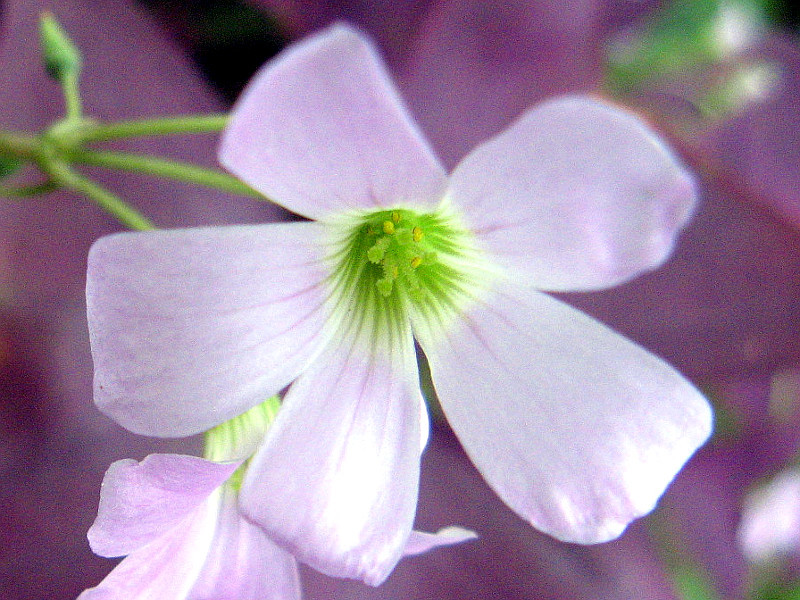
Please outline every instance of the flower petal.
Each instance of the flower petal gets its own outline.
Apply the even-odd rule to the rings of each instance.
[[[235,598],[239,600],[300,600],[300,590],[296,564],[293,558],[273,544],[259,529],[242,518],[236,506],[236,493],[228,486],[219,488],[176,527],[129,555],[96,587],[82,593],[79,600],[205,600],[209,598]]]
[[[319,226],[311,222],[118,234],[100,239],[92,248],[89,258],[87,289],[88,318],[95,369],[95,400],[101,410],[135,433],[160,436],[184,436],[207,430],[267,399],[293,380],[320,348],[324,339],[321,309],[325,294],[322,283],[327,276],[318,256],[317,243],[322,234]]]
[[[241,492],[241,504],[244,514],[266,530],[267,534],[297,557],[327,575],[364,579],[367,584],[378,585],[385,579],[401,557],[413,523],[417,497],[420,462],[420,394],[413,342],[409,328],[399,336],[364,336],[356,341],[348,334],[341,335],[291,387],[263,446],[252,459]]]
[[[207,499],[213,492],[233,474],[240,463],[216,463],[192,456],[161,454],[147,456],[140,464],[130,459],[116,461],[109,467],[103,480],[98,515],[88,533],[90,545],[96,554],[107,557],[113,557],[126,555],[159,537],[167,530],[175,526]]]
[[[359,209],[386,206],[433,207],[442,199],[446,183],[446,174],[401,102],[376,51],[366,39],[349,27],[337,25],[290,48],[256,75],[234,107],[231,122],[224,135],[219,156],[221,163],[240,178],[293,212],[315,219],[346,209]]]
[[[237,508],[237,494],[227,485],[223,490],[222,504],[215,538],[200,576],[189,597],[190,600],[221,599],[250,600],[300,600],[301,593],[296,561],[292,556],[275,545],[262,530],[242,517]]]
[[[674,475],[710,432],[711,410],[699,392],[664,362],[585,315],[544,294],[526,291],[509,283],[466,314],[449,332],[435,331],[416,323],[415,331],[429,361],[435,387],[447,418],[479,471],[504,501],[537,528],[566,542],[595,543],[616,538],[631,520],[650,511]]]
[[[450,526],[441,529],[435,533],[430,533],[418,531],[412,531],[404,551],[404,555],[408,556],[422,554],[438,547],[452,545],[479,538],[474,531],[455,526]]]
[[[754,563],[767,562],[780,556],[795,553],[800,547],[800,473],[794,468],[781,473],[765,486],[757,489],[746,497],[737,534],[739,545],[746,557]]]
[[[191,589],[203,569],[210,546],[214,539],[221,490],[217,489],[215,493],[185,518],[177,527],[130,554],[96,587],[85,591],[79,596],[79,600],[188,600]]]
[[[460,163],[452,176],[451,194],[483,245],[499,263],[513,270],[515,275],[536,288],[555,291],[588,290],[613,286],[661,264],[670,255],[676,235],[692,214],[696,198],[693,181],[667,149],[637,118],[614,108],[584,98],[568,97],[554,100],[527,112],[512,127],[475,150]]]

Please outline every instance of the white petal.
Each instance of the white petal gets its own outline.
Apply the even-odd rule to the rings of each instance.
[[[318,247],[322,227],[312,222],[119,234],[102,238],[90,249],[87,288],[88,319],[95,369],[95,400],[101,410],[135,433],[160,436],[181,436],[202,432],[264,401],[292,381],[324,343],[322,306],[325,296],[324,281],[328,274],[321,263]]]
[[[528,111],[506,131],[472,151],[453,172],[450,191],[454,204],[460,207],[480,242],[499,263],[513,270],[513,276],[538,289],[556,291],[597,289],[612,286],[660,265],[671,253],[675,238],[694,210],[695,194],[693,181],[659,139],[636,118],[620,110],[584,98],[573,97],[554,100]]]
[[[446,174],[401,102],[376,51],[366,39],[349,27],[337,25],[293,46],[263,68],[253,79],[234,107],[231,122],[224,135],[219,157],[224,166],[249,184],[291,211],[316,220],[347,209],[404,206],[433,207],[442,199],[446,183]]]
[[[420,455],[420,391],[410,329],[388,341],[386,334],[373,339],[373,344],[354,340],[352,335],[344,334],[331,344],[314,364],[293,384],[261,450],[253,458],[242,487],[241,502],[244,513],[295,556],[325,574],[361,579],[374,586],[382,582],[400,559],[412,526],[417,499]]]
[[[412,531],[403,553],[407,556],[422,554],[439,547],[452,545],[475,539],[479,536],[473,531],[455,526],[450,526],[441,529],[435,533],[430,533],[418,531]]]
[[[509,282],[471,310],[449,331],[433,331],[415,322],[415,331],[430,363],[434,384],[446,416],[475,465],[502,499],[535,527],[562,540],[583,543],[601,542],[617,537],[631,520],[651,510],[673,476],[710,433],[711,409],[702,395],[667,364],[589,317],[544,294],[524,292]]]

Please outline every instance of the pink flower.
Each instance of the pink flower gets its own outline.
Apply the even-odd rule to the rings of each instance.
[[[96,553],[106,557],[128,556],[96,587],[82,593],[79,600],[188,600],[232,598],[239,600],[300,600],[300,587],[295,560],[291,555],[277,547],[260,528],[243,518],[238,508],[236,486],[226,482],[242,461],[219,463],[183,455],[153,454],[138,463],[132,460],[120,460],[111,465],[104,479],[98,516],[89,533],[90,544]]]
[[[770,561],[782,556],[795,553],[800,549],[800,472],[796,469],[788,469],[780,474],[766,485],[757,489],[747,497],[743,509],[738,534],[739,546],[747,558],[756,563]]]
[[[481,473],[508,505],[536,527],[562,540],[593,544],[617,537],[631,520],[650,511],[668,483],[710,431],[711,412],[704,398],[671,367],[592,319],[539,291],[586,291],[613,286],[663,263],[695,204],[693,181],[669,152],[634,116],[579,96],[553,100],[523,114],[508,130],[473,150],[448,177],[400,101],[374,50],[358,33],[340,25],[291,48],[257,75],[236,106],[220,152],[221,162],[250,185],[311,222],[125,234],[102,238],[90,253],[87,294],[98,407],[131,431],[163,437],[199,433],[239,414],[291,383],[276,422],[250,464],[241,489],[240,509],[283,547],[324,573],[381,583],[404,553],[415,511],[421,454],[429,428],[419,388],[414,338],[425,352],[439,399],[453,428]]]

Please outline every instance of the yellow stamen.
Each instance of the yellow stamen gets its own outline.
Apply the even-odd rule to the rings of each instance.
[[[391,221],[386,220],[388,221],[384,221],[382,226],[385,234],[389,234],[389,235],[393,234],[395,230],[394,223]]]
[[[422,263],[422,259],[420,256],[417,256],[413,257],[410,263],[412,268],[415,269]]]
[[[401,218],[401,217],[398,211],[393,211],[392,214],[392,221],[396,224],[400,222]]]
[[[418,242],[422,239],[423,235],[423,232],[421,228],[422,227],[416,226],[412,229],[412,238],[414,242]]]

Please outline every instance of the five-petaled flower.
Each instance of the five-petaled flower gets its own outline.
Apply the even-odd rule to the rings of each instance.
[[[616,538],[633,518],[650,511],[670,480],[710,432],[711,412],[706,400],[672,368],[633,343],[542,291],[586,291],[614,286],[663,263],[695,205],[694,182],[662,143],[633,115],[581,96],[555,99],[523,114],[509,129],[473,150],[448,177],[399,99],[374,49],[356,32],[340,24],[291,48],[257,74],[235,107],[221,146],[220,160],[234,174],[308,222],[117,234],[97,241],[90,254],[87,292],[97,406],[132,432],[158,436],[190,436],[234,417],[290,384],[279,415],[244,476],[239,501],[242,512],[291,553],[325,573],[380,583],[399,560],[411,531],[417,498],[420,456],[429,430],[419,385],[414,339],[425,353],[443,410],[474,464],[505,502],[534,526],[562,540],[590,543]]]

